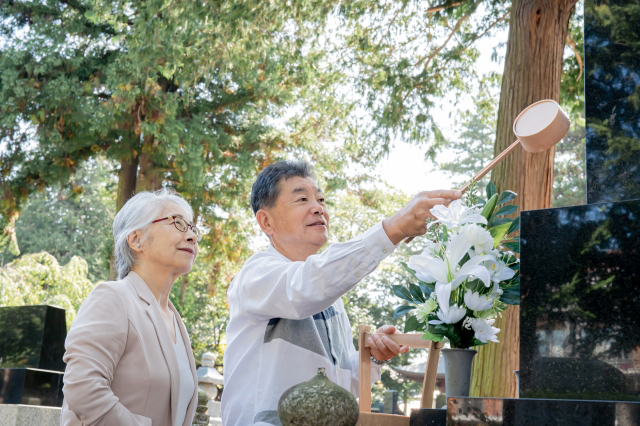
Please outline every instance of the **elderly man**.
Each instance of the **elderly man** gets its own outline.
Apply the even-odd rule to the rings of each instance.
[[[351,329],[341,298],[392,252],[403,239],[424,234],[430,209],[437,204],[446,204],[462,195],[459,191],[436,191],[420,193],[398,212],[352,240],[332,245],[319,255],[318,250],[327,242],[330,218],[323,194],[312,175],[308,164],[303,162],[281,162],[265,167],[252,187],[251,204],[258,223],[271,242],[268,249],[249,258],[231,284],[228,293],[231,315],[226,335],[227,345],[224,360],[225,389],[222,398],[222,416],[224,426],[280,425],[277,410],[278,399],[289,387],[312,378],[319,367],[324,367],[328,378],[358,396],[358,354],[354,347]],[[384,335],[395,333],[395,326],[382,326],[370,340],[372,359],[372,382],[379,380],[381,364],[409,348],[400,346]]]

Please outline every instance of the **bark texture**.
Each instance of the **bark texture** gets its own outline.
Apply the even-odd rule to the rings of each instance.
[[[512,129],[514,120],[521,111],[534,102],[545,99],[559,101],[563,64],[563,54],[568,32],[569,19],[577,0],[514,0],[512,5],[508,43],[503,76],[496,132],[495,155],[501,152],[516,139]],[[480,347],[473,365],[472,396],[517,397],[516,377],[513,371],[519,369],[519,308],[512,305],[494,325],[500,329],[499,338],[501,342]],[[555,147],[546,152],[533,154],[519,148],[492,171],[492,179],[499,191],[510,189],[519,194],[516,203],[523,210],[551,208]]]

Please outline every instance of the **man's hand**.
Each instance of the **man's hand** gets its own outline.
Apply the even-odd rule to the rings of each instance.
[[[399,354],[403,354],[409,351],[409,346],[401,346],[385,335],[388,334],[396,334],[396,327],[387,325],[379,328],[372,336],[367,339],[367,342],[370,347],[372,356],[379,361],[385,361],[394,357]]]
[[[426,221],[429,218],[434,218],[430,211],[435,205],[443,205],[448,206],[451,201],[458,199],[462,196],[462,192],[455,190],[438,190],[422,192],[415,196],[408,204],[395,214],[383,221],[383,227],[388,237],[394,245],[398,244],[404,239],[408,237],[413,237],[425,234],[427,230]]]

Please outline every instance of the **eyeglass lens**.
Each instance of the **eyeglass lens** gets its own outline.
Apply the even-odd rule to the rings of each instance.
[[[202,234],[200,230],[196,227],[188,224],[184,219],[179,217],[175,217],[174,219],[174,223],[177,229],[182,232],[187,232],[190,226],[191,227],[196,235],[197,237],[198,242],[200,242],[202,238]]]

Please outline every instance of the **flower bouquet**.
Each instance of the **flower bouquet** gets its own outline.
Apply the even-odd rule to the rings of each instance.
[[[494,184],[490,182],[486,189],[486,200],[476,196],[474,184],[464,199],[453,201],[448,207],[440,205],[430,211],[437,219],[429,223],[427,234],[428,240],[421,254],[410,257],[408,264],[401,263],[415,281],[406,286],[393,285],[394,294],[409,303],[395,309],[394,318],[409,314],[405,324],[405,332],[420,331],[425,339],[436,341],[448,339],[452,348],[468,348],[498,341],[497,334],[500,330],[492,325],[508,304],[518,305],[520,297],[519,272],[519,260],[514,253],[519,253],[519,237],[509,238],[510,234],[519,230],[519,218],[514,219],[503,217],[517,211],[517,206],[505,204],[517,197],[514,192],[508,191],[498,194]]]

